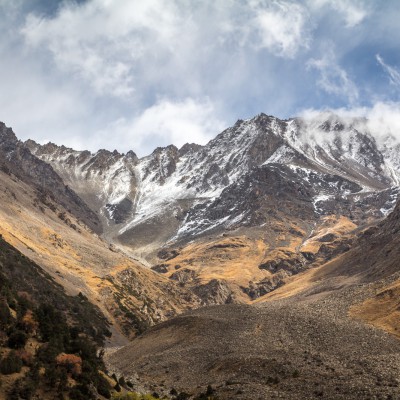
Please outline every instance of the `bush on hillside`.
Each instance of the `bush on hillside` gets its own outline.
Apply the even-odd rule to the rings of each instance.
[[[16,353],[12,350],[8,355],[0,361],[0,373],[7,375],[20,372],[23,365],[21,359],[17,357]]]
[[[26,343],[27,339],[27,335],[23,331],[19,330],[15,330],[10,333],[8,341],[8,346],[13,349],[20,349],[24,347]]]

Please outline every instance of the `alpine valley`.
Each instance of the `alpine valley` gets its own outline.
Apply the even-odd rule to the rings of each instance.
[[[79,151],[51,143],[42,145],[30,140],[22,143],[6,125],[0,124],[0,230],[4,248],[17,253],[30,262],[19,267],[33,268],[43,274],[24,279],[24,292],[39,285],[40,278],[61,290],[68,300],[80,297],[95,318],[91,324],[98,337],[104,331],[107,371],[118,377],[123,390],[126,381],[139,392],[179,399],[266,399],[273,398],[296,399],[400,399],[400,207],[397,203],[400,181],[400,144],[390,132],[372,133],[367,118],[345,118],[327,111],[307,118],[280,119],[262,114],[248,120],[239,120],[204,146],[188,143],[179,149],[173,145],[155,149],[151,155],[139,159],[133,151],[123,154],[116,151]],[[11,273],[3,260],[0,265],[9,282],[18,281],[18,268]],[[10,381],[0,387],[0,398],[11,386]]]

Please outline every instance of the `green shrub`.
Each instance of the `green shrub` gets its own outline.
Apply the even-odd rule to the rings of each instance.
[[[18,379],[14,384],[13,388],[12,389],[9,393],[9,400],[20,399],[28,400],[32,399],[36,391],[37,387],[37,386],[32,380],[23,378],[22,379]]]
[[[144,395],[137,393],[131,392],[130,392],[123,394],[117,393],[113,393],[112,398],[112,400],[157,400],[157,398],[149,394],[144,394]]]
[[[19,349],[24,347],[26,343],[27,339],[27,335],[23,331],[19,330],[15,330],[9,335],[8,344],[9,347],[15,349]]]
[[[20,372],[23,364],[20,358],[16,355],[14,351],[11,351],[7,357],[3,358],[0,362],[0,373],[6,375]]]
[[[59,380],[57,389],[58,393],[61,393],[65,391],[67,387],[68,383],[68,375],[66,370],[64,369],[63,368],[60,372],[59,376]]]
[[[191,397],[190,394],[189,394],[185,392],[182,392],[178,394],[175,398],[177,400],[187,400]]]
[[[195,400],[216,400],[219,398],[215,395],[216,391],[211,385],[208,385],[208,386],[205,392],[201,393],[197,396],[196,395]]]
[[[59,375],[58,371],[55,366],[56,365],[51,365],[47,367],[46,366],[45,372],[45,376],[44,374],[47,383],[48,383],[50,387],[54,387],[59,379]]]
[[[32,307],[32,303],[30,302],[26,296],[22,295],[20,296],[16,296],[17,298],[18,303],[17,312],[17,316],[19,319],[23,317],[27,311],[28,309]]]
[[[88,400],[93,399],[95,398],[86,385],[77,385],[70,391],[69,396],[70,400]]]
[[[215,393],[215,389],[213,389],[211,385],[208,385],[206,392],[206,395],[209,396],[213,395]]]
[[[52,342],[47,343],[40,347],[37,353],[37,359],[43,363],[46,364],[50,364],[55,362],[55,357],[59,354],[65,351],[64,350],[63,344],[58,341],[54,340],[50,341]]]
[[[104,377],[100,376],[96,387],[99,394],[107,399],[111,399],[110,386],[108,382]]]
[[[36,312],[36,318],[39,323],[39,327],[43,341],[49,341],[52,339],[59,338],[63,340],[64,342],[68,340],[69,330],[65,318],[62,313],[56,310],[52,305],[48,304],[41,304]]]
[[[126,383],[124,378],[125,377],[121,376],[118,381],[119,385],[123,387],[126,387]]]
[[[116,392],[121,392],[121,388],[118,382],[114,387],[114,390],[118,391]]]

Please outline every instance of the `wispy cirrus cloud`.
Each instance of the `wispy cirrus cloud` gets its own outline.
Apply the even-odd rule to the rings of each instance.
[[[376,56],[377,61],[388,75],[391,83],[396,86],[400,86],[400,71],[394,67],[387,64],[382,57],[378,54]]]
[[[349,77],[347,73],[338,63],[332,48],[329,48],[324,55],[324,56],[318,59],[310,59],[307,64],[308,68],[315,69],[319,72],[320,76],[317,80],[318,86],[326,92],[333,95],[347,98],[350,103],[353,104],[358,100],[359,95],[357,87]]]

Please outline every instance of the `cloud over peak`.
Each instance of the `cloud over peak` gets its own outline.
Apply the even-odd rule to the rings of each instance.
[[[97,146],[115,148],[125,151],[127,144],[141,155],[169,141],[179,145],[185,136],[190,141],[204,142],[239,118],[245,118],[264,112],[284,118],[297,114],[305,108],[373,107],[373,103],[396,100],[393,93],[399,79],[396,42],[387,40],[400,34],[396,15],[400,16],[400,5],[393,0],[382,3],[379,8],[367,0],[242,0],[169,1],[157,0],[53,0],[50,7],[44,0],[14,1],[0,0],[0,9],[4,18],[0,21],[0,51],[1,119],[13,126],[21,138],[48,139],[95,150]]]

